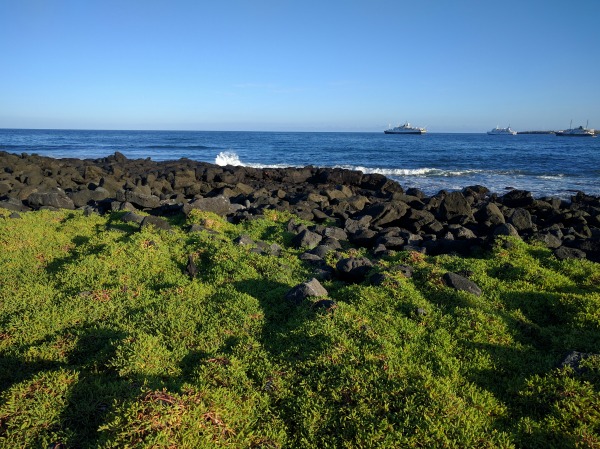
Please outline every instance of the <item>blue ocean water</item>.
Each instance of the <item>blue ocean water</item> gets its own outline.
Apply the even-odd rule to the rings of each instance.
[[[150,158],[157,161],[185,158],[212,163],[264,167],[314,166],[356,169],[368,173],[380,173],[398,181],[406,188],[417,187],[431,195],[442,189],[457,190],[470,185],[481,184],[500,194],[508,188],[517,188],[532,191],[535,196],[554,195],[566,197],[578,190],[594,195],[600,195],[600,138],[573,138],[544,135],[489,136],[485,134],[457,134],[431,133],[424,135],[387,135],[382,133],[245,132],[165,131],[112,131],[0,129],[0,150],[18,154],[31,153],[58,158],[101,158],[118,151],[130,158]]]

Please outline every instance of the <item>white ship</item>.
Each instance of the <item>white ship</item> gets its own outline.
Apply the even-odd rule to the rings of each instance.
[[[426,128],[412,127],[407,121],[405,124],[396,127],[390,128],[384,131],[385,134],[422,134],[426,133]]]
[[[517,133],[518,132],[511,130],[510,125],[506,128],[502,128],[498,127],[498,126],[490,131],[487,132],[488,135],[516,135]]]
[[[588,124],[586,122],[586,127],[580,126],[574,129],[572,128],[566,130],[556,131],[555,135],[558,136],[584,137],[596,137],[594,129],[587,128]],[[571,124],[572,127],[572,121]]]

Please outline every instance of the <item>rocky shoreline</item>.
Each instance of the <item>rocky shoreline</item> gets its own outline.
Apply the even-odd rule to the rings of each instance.
[[[510,235],[527,240],[537,240],[553,250],[557,258],[584,258],[600,262],[600,198],[578,192],[567,201],[552,197],[534,198],[530,192],[514,189],[500,196],[483,186],[472,186],[456,192],[442,191],[430,197],[417,189],[405,190],[396,182],[381,175],[348,170],[312,167],[271,169],[231,166],[223,167],[187,159],[158,162],[147,159],[128,159],[119,153],[100,159],[56,159],[34,155],[0,152],[0,207],[16,213],[41,209],[83,209],[88,213],[104,213],[120,210],[142,210],[155,217],[186,214],[195,209],[214,212],[236,223],[262,215],[268,209],[290,212],[318,224],[309,228],[291,223],[288,229],[296,234],[294,245],[318,252],[324,247],[334,249],[342,240],[369,249],[375,256],[387,254],[391,250],[411,250],[433,255],[447,253],[469,254],[478,249],[487,247],[497,236]],[[158,227],[164,221],[153,219],[153,224]]]

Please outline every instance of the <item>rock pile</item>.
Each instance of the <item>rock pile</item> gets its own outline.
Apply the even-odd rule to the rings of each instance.
[[[260,169],[245,167],[222,167],[186,159],[158,162],[147,159],[131,160],[119,153],[96,160],[56,159],[32,155],[15,155],[0,151],[0,207],[18,212],[36,209],[85,209],[89,212],[132,211],[132,219],[136,219],[135,210],[143,210],[154,216],[167,216],[199,209],[225,216],[234,223],[260,216],[267,209],[286,211],[319,224],[310,228],[293,225],[289,230],[295,233],[294,244],[320,259],[330,250],[334,250],[344,241],[372,250],[374,255],[384,255],[391,250],[411,250],[429,254],[456,253],[466,255],[486,245],[498,236],[510,235],[530,240],[537,240],[553,250],[558,258],[586,258],[600,262],[600,198],[578,192],[567,201],[552,197],[534,198],[530,192],[514,189],[500,196],[481,186],[470,186],[459,192],[442,191],[430,197],[417,189],[405,190],[396,182],[381,175],[341,169],[308,167],[300,168]],[[337,269],[351,279],[360,279],[362,272],[356,261],[347,261]]]

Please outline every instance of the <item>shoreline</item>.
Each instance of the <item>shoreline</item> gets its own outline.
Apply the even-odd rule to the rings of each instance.
[[[490,192],[485,186],[469,186],[460,191],[442,191],[430,196],[415,188],[404,190],[399,183],[379,174],[367,174],[352,170],[314,167],[261,169],[244,166],[222,166],[185,159],[155,162],[149,159],[129,159],[119,152],[107,157],[96,159],[53,158],[35,155],[0,152],[0,207],[16,213],[40,209],[83,209],[88,213],[105,213],[121,210],[142,210],[154,216],[188,215],[193,208],[216,213],[235,223],[252,219],[270,209],[290,212],[302,219],[338,228],[345,232],[350,243],[379,255],[394,250],[418,251],[431,255],[453,253],[468,255],[477,249],[487,247],[497,236],[506,235],[542,242],[560,258],[585,258],[600,262],[600,198],[577,191],[568,201],[553,197],[534,198],[531,192],[514,189],[502,194]]]

